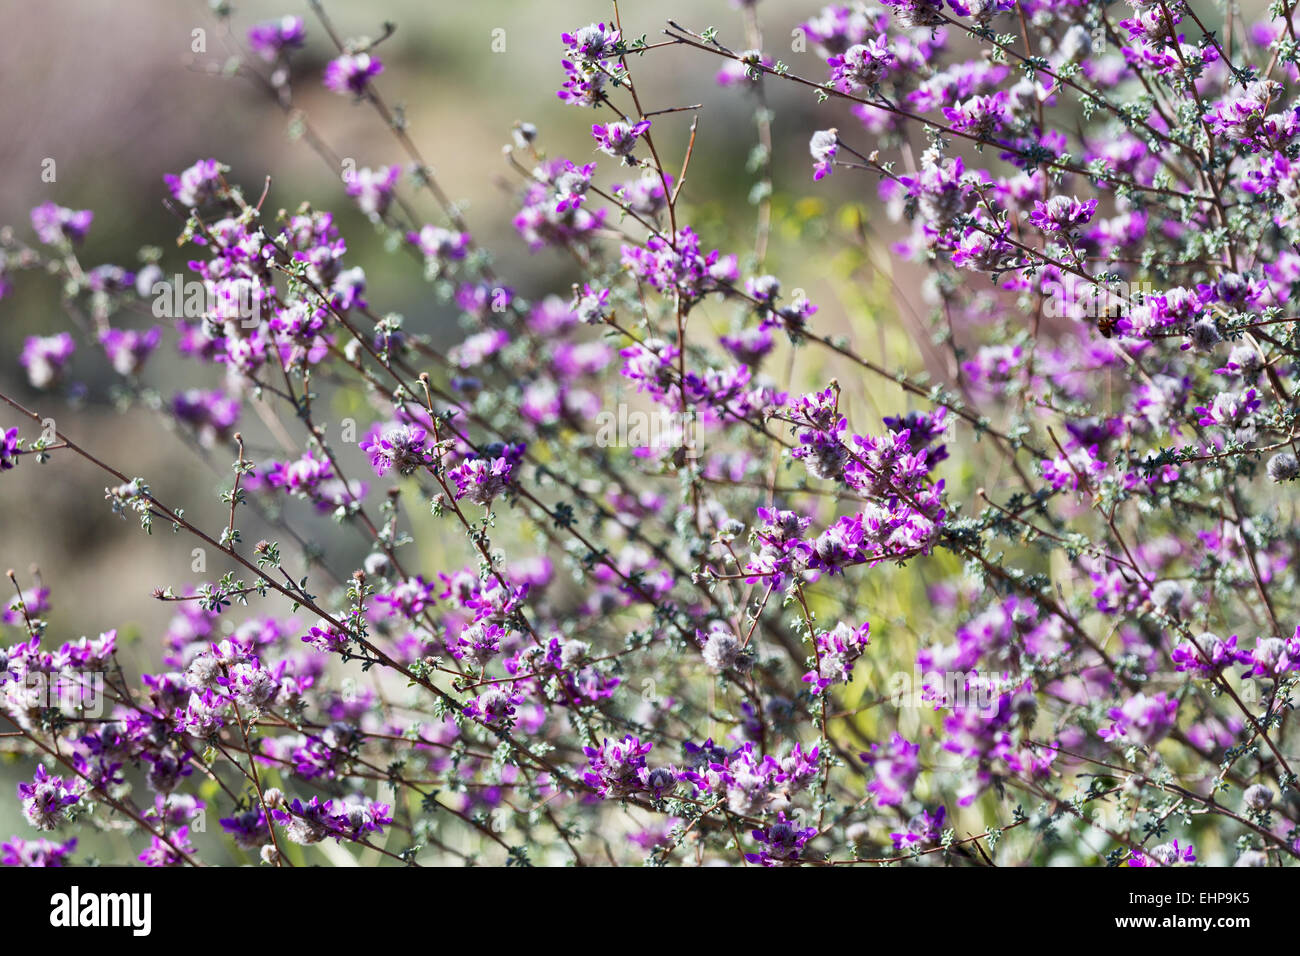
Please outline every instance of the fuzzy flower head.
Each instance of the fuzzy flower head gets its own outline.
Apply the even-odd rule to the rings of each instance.
[[[284,51],[301,47],[305,39],[305,24],[300,16],[287,15],[276,20],[259,23],[249,28],[247,36],[250,47],[265,61],[274,62]]]
[[[525,701],[522,695],[511,693],[499,687],[493,687],[482,694],[470,700],[462,710],[465,715],[488,726],[503,726],[512,721],[516,713],[516,708]]]
[[[1034,209],[1029,215],[1029,221],[1044,232],[1055,235],[1063,235],[1091,221],[1099,202],[1095,199],[1081,201],[1074,197],[1057,195],[1044,202],[1035,200]]]
[[[206,159],[198,161],[177,175],[167,174],[163,178],[173,198],[188,208],[194,208],[215,197],[221,188],[221,175],[229,169],[213,159]]]
[[[427,434],[424,428],[410,424],[401,424],[380,433],[374,428],[370,437],[358,446],[369,456],[372,467],[378,477],[382,477],[390,470],[395,468],[400,475],[408,475],[433,461],[432,454],[426,447]]]
[[[177,419],[193,427],[204,447],[211,447],[228,438],[239,417],[240,405],[238,400],[218,391],[205,391],[197,389],[191,389],[176,394],[172,399],[171,410]]]
[[[621,36],[619,31],[602,23],[593,23],[569,33],[560,34],[566,48],[566,55],[575,57],[589,63],[605,59],[613,55]]]
[[[482,456],[470,458],[447,473],[456,485],[455,498],[466,498],[478,504],[486,506],[509,487],[514,470],[522,459],[525,445],[520,444],[497,444],[486,446]]]
[[[377,169],[364,168],[353,172],[348,176],[345,188],[348,195],[355,199],[361,211],[372,219],[382,218],[391,203],[401,172],[401,166],[395,164]]]
[[[1276,483],[1295,480],[1300,474],[1300,462],[1292,452],[1279,452],[1268,461],[1267,472],[1271,480]]]
[[[896,63],[885,36],[881,35],[864,43],[853,45],[842,55],[828,58],[828,64],[831,68],[831,82],[843,92],[854,93],[860,89],[875,87]]]
[[[79,243],[85,239],[94,217],[92,210],[74,210],[59,206],[51,202],[47,202],[31,210],[31,223],[40,241],[46,244],[55,244],[65,240],[75,244]]]
[[[17,462],[19,450],[18,428],[0,429],[0,471],[5,471],[14,468]]]
[[[990,136],[1001,128],[1008,119],[1008,95],[1006,91],[1000,91],[992,95],[977,95],[960,102],[955,107],[942,107],[942,113],[955,130],[982,139]]]
[[[78,803],[81,798],[74,785],[67,784],[62,777],[49,775],[43,766],[39,766],[31,783],[19,783],[16,788],[23,815],[32,826],[39,830],[52,830],[63,821],[66,809]]]
[[[628,161],[638,141],[649,129],[651,125],[650,120],[642,120],[636,123],[629,123],[621,120],[612,122],[606,125],[596,124],[592,126],[592,134],[600,151],[610,156]]]
[[[1150,697],[1142,693],[1134,694],[1119,707],[1111,709],[1107,712],[1113,723],[1099,732],[1104,740],[1128,739],[1148,747],[1153,746],[1165,737],[1174,726],[1179,705],[1177,700],[1170,700],[1163,691]]]
[[[810,140],[809,150],[814,160],[814,181],[818,181],[831,173],[838,148],[838,136],[835,128],[815,132]]]
[[[862,759],[871,763],[875,778],[868,784],[868,791],[875,795],[877,804],[882,807],[899,806],[909,796],[920,771],[919,754],[919,745],[908,741],[895,732],[887,746],[872,745],[870,753],[862,754]]]
[[[41,389],[47,388],[58,380],[76,349],[75,343],[70,333],[63,332],[50,336],[31,336],[26,339],[19,359],[20,363],[27,371],[29,381],[34,388]]]
[[[631,734],[611,744],[607,738],[599,747],[583,747],[584,752],[588,759],[588,771],[583,774],[583,780],[601,796],[608,799],[617,799],[646,789],[650,771],[646,766],[646,757],[653,747],[653,743],[641,741]]]
[[[455,232],[433,225],[425,225],[417,232],[407,233],[407,240],[418,248],[425,258],[427,264],[434,266],[436,271],[440,271],[448,263],[463,260],[469,251],[470,236],[465,233]]]
[[[137,374],[145,361],[157,347],[161,340],[161,327],[155,326],[146,331],[130,330],[111,328],[103,330],[100,334],[99,339],[115,371],[124,376],[129,376]]]
[[[804,674],[803,681],[812,685],[818,694],[834,683],[848,683],[851,678],[854,664],[861,657],[869,642],[870,623],[866,622],[856,627],[840,621],[831,631],[818,633],[816,641],[817,647],[817,670]]]
[[[360,97],[366,90],[371,79],[381,73],[384,68],[381,61],[367,53],[345,54],[331,61],[327,66],[324,73],[323,82],[327,88],[341,95],[351,94]]]
[[[777,821],[765,829],[753,829],[750,836],[763,847],[758,853],[748,853],[744,856],[748,862],[768,867],[787,865],[797,862],[804,847],[818,832],[816,827],[799,828],[795,822],[788,819],[783,811],[778,811]]]
[[[15,836],[9,841],[0,845],[0,865],[15,867],[62,867],[68,864],[68,860],[78,841],[74,838],[62,844],[43,839],[25,840]]]

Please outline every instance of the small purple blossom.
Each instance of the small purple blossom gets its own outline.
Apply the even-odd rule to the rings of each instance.
[[[18,430],[16,427],[0,431],[0,471],[10,470],[16,466],[18,458],[20,440],[18,436]]]
[[[597,148],[608,155],[616,158],[629,159],[638,141],[649,129],[651,124],[648,119],[633,123],[614,121],[606,125],[594,124],[591,131],[597,142]]]
[[[24,346],[19,357],[20,364],[27,370],[28,380],[34,388],[43,389],[48,388],[60,378],[67,364],[76,350],[75,342],[69,333],[63,332],[50,336],[31,336],[25,339]]]
[[[200,206],[217,195],[222,183],[222,174],[228,170],[214,159],[200,160],[177,175],[167,174],[163,178],[173,198],[187,207],[192,208]]]
[[[402,475],[412,474],[418,469],[432,463],[434,459],[430,450],[426,446],[427,434],[423,427],[410,424],[401,424],[382,431],[376,425],[368,438],[360,443],[360,449],[368,455],[376,476],[381,477],[394,468]]]
[[[32,783],[18,783],[17,793],[23,815],[32,826],[39,830],[52,830],[65,820],[66,809],[79,803],[81,796],[75,786],[65,782],[63,777],[49,775],[43,766],[38,766]]]
[[[305,24],[300,16],[287,15],[278,19],[256,24],[249,28],[247,36],[250,47],[265,61],[273,62],[287,50],[299,48],[303,45],[305,38]]]
[[[74,244],[82,242],[87,235],[95,214],[90,210],[74,210],[59,206],[52,202],[47,202],[31,210],[31,222],[39,240],[47,244],[55,244],[65,240]]]
[[[341,95],[351,94],[360,97],[366,90],[371,79],[383,72],[384,67],[381,61],[367,53],[343,54],[330,62],[325,69],[323,80],[325,87]]]
[[[467,498],[477,504],[487,506],[509,487],[516,467],[522,459],[525,446],[521,444],[499,444],[485,448],[482,455],[469,458],[448,472],[448,476],[456,485],[456,499]]]

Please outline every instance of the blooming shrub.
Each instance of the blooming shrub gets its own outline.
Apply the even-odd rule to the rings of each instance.
[[[620,20],[556,31],[554,83],[596,158],[549,155],[535,126],[520,123],[507,159],[518,178],[517,238],[537,255],[577,264],[581,281],[527,295],[509,283],[380,91],[387,74],[376,41],[341,42],[321,76],[303,76],[297,51],[340,35],[291,16],[249,28],[241,71],[285,103],[290,83],[318,82],[392,130],[395,163],[354,172],[341,190],[463,323],[461,342],[448,350],[386,310],[329,213],[306,205],[275,215],[242,186],[263,176],[206,158],[164,180],[204,303],[169,329],[127,327],[162,274],[154,255],[135,273],[78,259],[94,214],[44,203],[4,238],[3,283],[58,278],[74,328],[28,339],[17,357],[33,392],[57,392],[78,349],[137,383],[174,348],[197,382],[155,408],[199,448],[231,458],[224,527],[201,525],[85,437],[46,426],[47,403],[1,394],[0,469],[51,468],[79,456],[105,473],[107,506],[153,535],[191,536],[225,568],[201,587],[159,586],[176,613],[142,674],[127,670],[113,630],[72,642],[49,632],[43,614],[70,594],[11,572],[0,695],[31,773],[15,797],[39,837],[4,843],[5,864],[66,864],[110,814],[138,828],[140,862],[161,865],[253,859],[280,866],[326,861],[326,841],[383,861],[763,865],[1070,863],[1151,866],[1288,863],[1300,856],[1291,698],[1300,664],[1295,507],[1298,346],[1291,304],[1300,288],[1300,48],[1291,4],[1209,29],[1206,4],[1171,0],[885,0],[883,5],[832,6],[792,28],[806,76],[763,43],[756,4],[744,3],[736,39],[671,23],[658,38],[633,39]],[[825,324],[793,276],[768,274],[775,116],[764,97],[780,83],[795,87],[817,119],[806,190],[872,192],[893,222],[894,255],[920,263],[930,314],[907,327],[948,371],[929,377]],[[647,103],[639,78],[674,54],[717,60],[719,84],[755,103],[755,248],[718,249],[691,204],[690,165],[702,107]],[[312,549],[311,522],[337,522],[368,542],[364,562],[343,571]],[[293,451],[255,451],[253,404],[278,404]],[[460,562],[430,568],[417,551],[415,512],[462,549]],[[276,540],[245,541],[239,527],[254,510],[279,530]],[[339,439],[334,407],[367,407],[358,435]],[[667,155],[662,129],[691,120],[685,156]],[[883,416],[858,399],[867,383],[902,411]],[[904,616],[891,613],[885,593],[917,595]],[[814,377],[830,358],[856,377]],[[597,425],[619,406],[619,442]]]

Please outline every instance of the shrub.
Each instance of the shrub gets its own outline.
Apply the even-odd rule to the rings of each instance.
[[[793,53],[813,52],[823,68],[802,76],[764,45],[755,4],[742,4],[736,39],[671,23],[658,37],[633,39],[619,18],[565,32],[556,48],[558,93],[600,154],[585,165],[548,153],[535,127],[520,123],[507,157],[519,180],[518,236],[537,254],[575,263],[581,281],[528,296],[512,287],[434,175],[401,114],[380,95],[385,69],[376,41],[339,42],[322,82],[390,128],[401,163],[352,173],[343,191],[463,322],[464,339],[450,349],[387,311],[328,213],[308,206],[274,215],[237,184],[258,177],[207,158],[165,181],[200,294],[174,328],[181,357],[217,372],[156,408],[198,446],[231,456],[224,527],[202,525],[82,437],[46,425],[45,408],[8,395],[0,468],[51,467],[78,455],[105,472],[107,505],[154,535],[191,535],[222,567],[198,589],[156,591],[177,612],[146,674],[128,674],[112,631],[55,647],[42,618],[59,588],[19,579],[4,622],[16,632],[0,687],[19,751],[39,763],[16,795],[36,830],[106,827],[105,809],[136,824],[148,865],[260,859],[277,865],[328,860],[300,848],[331,841],[387,861],[523,863],[913,864],[1287,862],[1300,855],[1289,717],[1300,653],[1296,600],[1295,296],[1300,278],[1300,130],[1295,15],[1286,2],[1255,24],[1232,12],[1212,31],[1202,2],[1132,0],[1129,8],[1064,0],[885,0],[885,6],[830,7],[793,29]],[[786,83],[819,109],[808,189],[876,190],[899,256],[922,265],[926,317],[884,313],[931,361],[931,374],[821,322],[817,305],[765,268],[774,215],[774,136],[786,135],[766,96]],[[4,285],[40,270],[60,281],[76,331],[29,338],[19,358],[34,391],[57,388],[77,347],[97,350],[132,383],[161,361],[162,329],[128,327],[131,303],[176,294],[150,256],[137,273],[78,260],[93,214],[46,203],[31,212],[35,245],[6,232]],[[755,247],[719,251],[689,205],[693,145],[710,131],[701,107],[645,102],[639,79],[680,55],[710,58],[755,105]],[[252,28],[240,70],[286,105],[297,53],[313,32],[291,17]],[[366,539],[370,554],[343,573],[313,547],[312,522],[336,522]],[[254,451],[251,403],[276,405],[293,430],[291,454]],[[64,862],[76,847],[65,838],[6,844],[7,863]],[[431,567],[420,544],[431,535],[460,558]],[[667,155],[662,130],[690,126],[685,156]],[[276,540],[244,540],[252,511],[278,530]],[[329,426],[355,406],[372,410],[352,434]],[[865,237],[834,232],[846,253],[864,256]],[[867,385],[900,412],[868,413]],[[303,139],[331,163],[329,146],[303,124]],[[436,222],[416,215],[417,197],[438,205]],[[818,377],[832,360],[855,376]]]

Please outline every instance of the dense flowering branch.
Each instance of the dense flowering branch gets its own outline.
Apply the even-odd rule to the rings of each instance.
[[[83,350],[103,354],[126,394],[209,457],[231,452],[217,528],[186,514],[14,396],[0,395],[20,425],[0,427],[0,474],[81,457],[112,478],[104,499],[115,514],[191,537],[222,566],[197,586],[168,581],[155,594],[177,612],[136,679],[112,632],[44,647],[56,587],[19,581],[2,623],[18,637],[0,659],[0,699],[16,731],[3,746],[38,762],[16,798],[36,830],[104,826],[100,803],[148,836],[140,862],[193,865],[208,854],[298,866],[326,839],[392,862],[685,862],[767,866],[1026,862],[1271,864],[1300,857],[1291,696],[1300,662],[1292,485],[1297,476],[1294,301],[1300,282],[1300,108],[1293,11],[1217,38],[1187,0],[1133,0],[1129,17],[1070,0],[906,0],[827,8],[794,31],[813,48],[823,80],[766,51],[757,4],[742,4],[743,50],[670,20],[659,43],[634,38],[621,18],[557,32],[557,95],[590,143],[592,162],[549,154],[536,127],[519,123],[506,160],[519,181],[519,248],[561,261],[577,280],[530,294],[512,286],[426,160],[402,110],[383,97],[387,38],[348,40],[312,0],[332,57],[320,77],[333,107],[365,109],[391,134],[400,161],[348,172],[338,201],[353,203],[464,332],[452,348],[385,307],[330,213],[305,205],[275,215],[245,197],[238,172],[210,157],[163,180],[201,293],[164,327],[127,327],[164,275],[155,250],[136,272],[79,260],[94,213],[45,203],[31,211],[32,246],[4,233],[0,298],[22,271],[57,276],[71,328],[28,337],[17,359],[32,392],[72,391]],[[926,270],[916,347],[942,350],[949,372],[934,380],[845,334],[801,289],[774,231],[777,190],[851,188],[866,173],[891,224],[847,241],[865,261],[880,241]],[[676,54],[722,59],[718,82],[755,106],[753,249],[729,249],[699,215],[695,141],[711,134],[704,107],[650,103],[651,70]],[[295,102],[299,55],[316,29],[292,16],[252,26],[236,69],[289,117],[293,132],[335,171],[341,158]],[[775,83],[829,116],[809,142],[814,186],[780,183]],[[164,400],[145,385],[166,340],[207,379]],[[3,862],[63,864],[86,838],[5,843]],[[332,520],[369,551],[345,574],[315,529]],[[880,385],[895,414],[865,413],[861,379]],[[218,802],[221,851],[199,836],[209,802]],[[688,141],[681,158],[662,150],[677,123]]]

